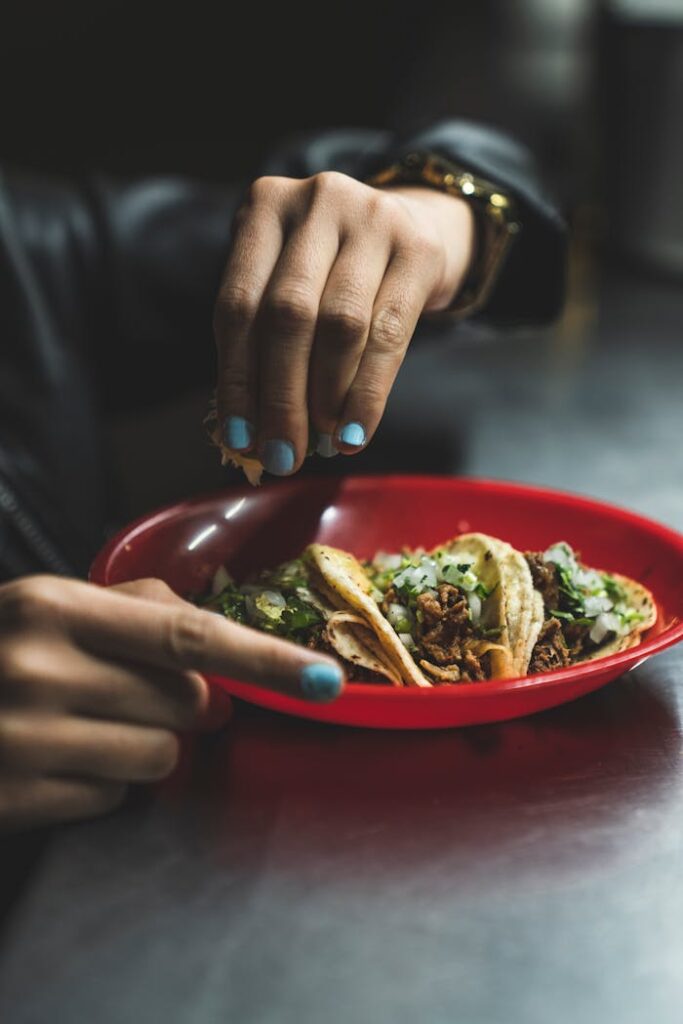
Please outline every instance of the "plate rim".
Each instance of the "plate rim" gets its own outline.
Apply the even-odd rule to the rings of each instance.
[[[338,478],[340,489],[357,486],[426,486],[465,487],[486,491],[497,491],[553,500],[561,504],[569,503],[604,512],[644,529],[673,546],[683,559],[683,534],[668,525],[619,505],[574,492],[528,483],[483,477],[441,475],[397,474],[346,475]],[[449,688],[449,697],[464,699],[476,695],[481,698],[493,698],[517,692],[560,687],[570,679],[581,679],[622,667],[634,668],[648,658],[683,640],[683,620],[675,620],[659,634],[633,647],[606,657],[532,676],[518,676],[511,679],[465,683]],[[245,483],[166,504],[136,518],[116,532],[97,553],[90,566],[88,580],[96,585],[107,586],[111,560],[120,549],[139,535],[184,511],[197,508],[221,498],[240,497],[261,492]],[[383,687],[383,700],[428,700],[444,696],[443,688]],[[263,489],[296,490],[331,478],[301,477],[274,484],[264,484]],[[347,683],[344,691],[359,696],[378,696],[376,684]]]

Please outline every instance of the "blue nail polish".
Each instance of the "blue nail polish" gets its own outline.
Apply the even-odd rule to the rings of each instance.
[[[361,447],[365,442],[365,431],[362,425],[356,422],[350,422],[343,427],[339,433],[339,438],[344,444],[355,447]]]
[[[301,672],[300,677],[301,690],[304,697],[309,700],[322,703],[331,702],[340,695],[343,684],[343,676],[340,668],[334,665],[323,663],[307,665]]]
[[[242,417],[236,416],[229,416],[224,420],[223,431],[224,442],[228,448],[238,451],[245,450],[250,447],[253,437],[253,429],[251,424],[247,420]]]
[[[338,450],[334,445],[332,435],[323,433],[319,435],[318,442],[316,449],[317,454],[325,458],[330,458],[339,454]]]
[[[269,473],[281,476],[289,474],[293,469],[295,461],[295,455],[292,443],[277,439],[272,439],[264,442],[262,453],[262,461],[265,468]]]

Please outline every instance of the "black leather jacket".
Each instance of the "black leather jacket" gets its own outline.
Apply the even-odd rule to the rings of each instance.
[[[0,176],[0,581],[33,571],[82,574],[102,540],[107,514],[107,476],[101,453],[101,412],[169,396],[200,382],[210,383],[213,361],[210,325],[213,302],[226,255],[232,215],[241,187],[221,189],[184,180],[156,179],[124,183],[101,180],[59,183],[7,172]],[[560,216],[541,188],[531,156],[522,146],[496,132],[465,122],[446,122],[405,140],[370,131],[334,132],[293,142],[258,171],[304,177],[330,167],[361,178],[412,149],[439,153],[464,164],[514,193],[521,204],[523,225],[484,315],[496,323],[540,323],[553,318],[561,304],[564,280],[564,229]]]

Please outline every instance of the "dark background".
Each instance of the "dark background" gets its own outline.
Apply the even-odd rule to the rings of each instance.
[[[184,174],[218,183],[245,182],[258,172],[260,161],[289,135],[332,127],[363,126],[405,131],[444,117],[471,117],[510,131],[533,148],[572,228],[568,301],[564,318],[546,342],[583,358],[587,334],[600,315],[600,283],[606,267],[617,265],[636,277],[666,280],[681,287],[683,260],[683,3],[670,0],[479,0],[476,4],[431,2],[268,5],[218,3],[213,0],[164,4],[149,2],[11,0],[3,5],[0,57],[0,163],[79,179],[95,172],[111,175]],[[226,478],[204,443],[200,428],[207,390],[148,415],[144,411],[112,424],[112,476],[123,495],[121,519],[191,492],[224,485]],[[397,397],[373,446],[353,462],[353,471],[400,468],[430,471],[463,469],[461,451],[444,447],[442,422],[418,427]],[[462,406],[454,379],[440,401],[432,378],[428,392],[452,419],[452,403]],[[350,460],[337,460],[316,470],[339,472]],[[466,424],[460,425],[458,445],[468,445]],[[418,440],[411,455],[407,435],[417,432]]]
[[[112,174],[183,173],[220,182],[246,179],[257,172],[259,162],[284,136],[328,127],[361,126],[408,130],[443,117],[470,117],[508,129],[532,146],[569,214],[617,252],[663,273],[683,274],[682,141],[678,128],[683,97],[683,4],[673,0],[480,0],[475,4],[346,2],[343,6],[304,2],[292,5],[230,4],[207,0],[183,3],[97,1],[5,0],[0,37],[0,160],[53,173],[81,174],[95,170]]]
[[[3,101],[2,158],[49,170],[75,172],[94,167],[120,173],[180,171],[222,180],[253,164],[279,138],[291,132],[349,125],[407,128],[441,117],[465,116],[483,119],[508,128],[540,147],[547,162],[559,167],[585,131],[580,113],[589,88],[597,6],[589,0],[566,3],[488,0],[450,6],[433,2],[405,5],[374,3],[267,5],[199,0],[186,4],[104,0],[56,4],[40,0],[4,3],[3,30],[0,40],[0,84]]]

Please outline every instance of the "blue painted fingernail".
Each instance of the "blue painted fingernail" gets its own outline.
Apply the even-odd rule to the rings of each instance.
[[[318,439],[318,443],[316,449],[317,454],[325,458],[330,458],[339,454],[338,450],[334,445],[332,435],[330,434],[321,433]]]
[[[264,442],[262,453],[262,461],[265,468],[269,473],[280,476],[289,474],[293,469],[295,461],[294,446],[289,442],[277,439],[272,439]]]
[[[361,447],[365,442],[365,431],[362,425],[357,422],[350,422],[343,427],[339,433],[339,438],[344,444],[356,447]]]
[[[224,442],[228,448],[238,451],[245,450],[250,447],[253,437],[253,427],[247,420],[239,416],[229,416],[224,420],[223,431]]]
[[[300,675],[300,683],[303,696],[309,700],[322,703],[331,702],[340,695],[343,685],[343,675],[341,669],[337,666],[325,663],[310,664],[303,668]]]

